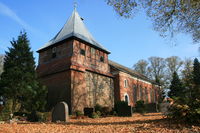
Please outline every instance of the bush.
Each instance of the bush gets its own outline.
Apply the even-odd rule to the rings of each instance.
[[[76,118],[77,117],[85,115],[80,111],[79,110],[75,111]]]
[[[108,107],[103,107],[102,110],[102,112],[101,112],[103,116],[107,116],[112,112],[112,108]]]
[[[96,111],[97,115],[100,117],[102,115],[100,111]]]
[[[31,112],[31,113],[27,115],[27,120],[31,122],[43,122],[50,121],[50,116],[51,116],[50,112]]]
[[[8,100],[5,105],[1,107],[2,109],[1,113],[0,114],[0,121],[5,121],[10,119],[11,110],[12,106],[12,100]]]
[[[119,101],[115,103],[115,111],[117,112],[118,116],[132,116],[132,110],[131,106],[128,106],[128,103],[124,101]]]
[[[146,110],[145,106],[144,101],[140,100],[141,101],[137,101],[135,106],[136,112],[143,114],[147,111]]]
[[[94,108],[95,108],[95,112],[99,111],[102,112],[102,108],[104,107],[100,106],[102,105],[96,104]]]
[[[90,117],[91,118],[99,118],[98,114],[95,112],[94,111]]]
[[[191,101],[192,103],[188,102],[190,103],[183,103],[178,100],[176,100],[175,99],[174,104],[172,104],[169,108],[169,112],[167,116],[172,119],[179,122],[186,122],[190,124],[200,124],[200,101],[196,100],[195,101]]]
[[[155,103],[147,103],[149,104],[145,104],[145,108],[146,112],[150,113],[154,113],[157,112],[157,104]]]
[[[94,108],[84,108],[84,114],[85,116],[89,116],[90,117],[94,111]]]

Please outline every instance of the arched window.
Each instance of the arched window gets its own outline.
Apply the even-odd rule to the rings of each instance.
[[[124,95],[124,101],[128,103],[129,105],[129,96],[126,92]]]

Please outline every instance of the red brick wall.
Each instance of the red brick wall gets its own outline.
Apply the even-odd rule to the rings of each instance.
[[[80,65],[82,65],[87,68],[96,70],[100,72],[107,73],[107,74],[111,72],[109,70],[108,59],[108,55],[104,52],[97,49],[95,49],[90,46],[76,40],[73,43],[73,50],[72,63],[74,63],[74,62]],[[85,50],[85,56],[81,55],[80,52],[81,49]],[[104,58],[104,62],[102,62],[101,63],[100,58],[102,55]]]
[[[91,48],[90,46],[76,40],[69,40],[59,44],[55,46],[39,52],[39,64],[37,70],[39,76],[44,85],[46,85],[48,89],[48,104],[51,109],[57,103],[62,101],[66,101],[69,106],[70,112],[73,112],[77,110],[83,111],[84,107],[91,107],[91,104],[93,101],[88,101],[88,95],[87,84],[92,81],[86,81],[88,70],[93,75],[99,75],[100,80],[104,79],[104,78],[110,82],[112,80],[108,65],[108,58],[107,54],[99,50],[94,49],[94,54],[91,54]],[[112,95],[114,100],[113,90],[109,88],[105,82],[105,93],[106,93],[103,97],[98,96],[98,101],[97,102],[103,105],[102,100],[107,102],[106,106],[113,106],[113,102],[111,97]],[[52,49],[56,46],[56,57],[52,59]],[[81,48],[85,50],[85,56],[81,55],[80,52]],[[102,55],[104,58],[104,62],[100,62],[100,58]],[[94,74],[98,72],[100,74]]]
[[[46,63],[53,62],[58,59],[61,58],[66,57],[70,57],[72,56],[73,46],[73,41],[67,41],[60,43],[53,47],[50,47],[44,50],[39,53],[39,63],[37,64],[41,65]],[[55,48],[56,48],[56,57],[54,58],[52,58],[52,49]]]
[[[64,101],[68,104],[70,112],[71,113],[71,81],[70,77],[71,73],[70,71],[66,71],[64,72],[58,73],[50,75],[43,77],[40,78],[41,82],[48,88],[48,95],[47,100],[49,109],[50,109],[55,106],[58,102]]]
[[[159,94],[158,93],[158,87],[150,83],[139,80],[140,79],[132,78],[134,77],[126,73],[122,72],[119,71],[119,72],[115,74],[115,79],[114,77],[115,85],[115,101],[124,101],[125,99],[125,94],[128,94],[129,98],[129,105],[134,106],[135,106],[136,101],[141,100],[145,101],[145,103],[155,103],[158,99]],[[125,87],[124,83],[125,81],[126,80],[128,81],[128,85]],[[136,87],[136,91],[135,93],[134,87]]]

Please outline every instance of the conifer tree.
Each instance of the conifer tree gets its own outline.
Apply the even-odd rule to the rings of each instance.
[[[169,91],[168,96],[172,98],[175,97],[180,97],[182,95],[183,91],[183,86],[181,80],[180,80],[178,75],[175,71],[173,74],[173,76],[170,87],[170,93]]]
[[[199,86],[200,84],[200,64],[197,58],[194,59],[193,70],[193,78],[194,84]]]
[[[11,40],[11,46],[6,53],[5,58],[4,67],[4,71],[1,76],[0,87],[1,85],[1,91],[4,97],[8,99],[12,99],[13,103],[12,109],[12,113],[16,111],[16,107],[17,103],[21,104],[21,108],[24,109],[28,109],[29,111],[30,108],[34,109],[33,107],[37,102],[31,100],[34,100],[36,96],[40,95],[42,95],[38,93],[44,93],[43,95],[47,94],[46,93],[45,89],[43,87],[39,88],[41,86],[37,80],[35,68],[35,64],[34,60],[33,53],[31,50],[29,41],[25,32],[21,32],[16,41],[14,38],[12,42]],[[46,101],[44,95],[43,99],[37,99],[40,100]],[[39,107],[38,104],[36,108]]]
[[[191,91],[192,99],[199,99],[200,101],[200,64],[197,58],[194,59],[193,68],[193,74],[192,72],[193,77],[194,87],[192,87]]]

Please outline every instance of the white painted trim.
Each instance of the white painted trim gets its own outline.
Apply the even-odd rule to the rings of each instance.
[[[124,101],[126,101],[125,98],[126,95],[128,98],[128,104],[130,104],[130,102],[129,95],[126,93],[124,93]]]

